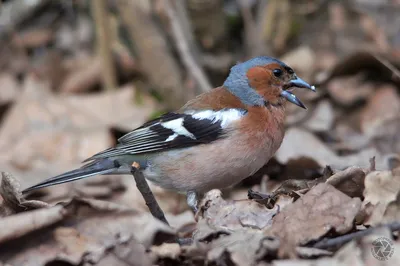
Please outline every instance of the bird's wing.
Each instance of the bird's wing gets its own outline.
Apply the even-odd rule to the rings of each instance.
[[[129,154],[133,155],[153,152],[157,152],[200,144],[209,143],[224,136],[231,124],[244,116],[248,111],[244,109],[234,108],[228,108],[215,111],[211,110],[187,110],[182,113],[168,113],[156,119],[147,122],[140,127],[130,132],[118,139],[118,144],[114,147],[94,155],[85,161],[103,158],[114,157]]]

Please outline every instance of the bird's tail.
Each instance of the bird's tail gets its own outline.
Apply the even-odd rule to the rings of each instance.
[[[119,165],[113,161],[108,159],[98,159],[79,168],[62,174],[48,179],[38,184],[28,188],[22,191],[24,193],[37,189],[59,184],[65,183],[77,180],[96,175],[101,174],[108,174],[118,170]]]

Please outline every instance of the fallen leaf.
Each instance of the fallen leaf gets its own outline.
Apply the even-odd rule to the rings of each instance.
[[[126,266],[127,262],[133,266],[149,266],[153,265],[151,260],[146,252],[145,248],[133,238],[132,238],[125,242],[125,241],[117,244],[115,247],[110,250],[103,256],[101,258],[96,264],[98,266],[107,266],[111,265],[116,266]]]
[[[377,225],[382,223],[385,212],[391,202],[396,202],[397,196],[400,190],[400,175],[393,171],[375,171],[368,174],[365,179],[365,185],[364,196],[363,209],[366,209],[367,215],[366,219],[363,223],[366,225]],[[397,203],[393,203],[391,209]]]
[[[0,219],[0,223],[3,229],[0,235],[0,245],[5,245],[4,241],[23,237],[23,241],[13,242],[18,244],[7,245],[7,249],[0,248],[0,261],[14,265],[44,265],[48,263],[62,262],[74,265],[94,264],[105,265],[108,261],[114,265],[126,265],[126,262],[121,262],[118,258],[125,258],[130,265],[150,265],[144,247],[148,247],[162,243],[167,240],[173,240],[176,232],[162,222],[155,219],[149,214],[142,214],[137,210],[114,203],[98,200],[74,198],[72,201],[52,207],[22,213]],[[38,239],[40,239],[40,248],[38,248]],[[46,227],[46,230],[37,230]]]
[[[299,265],[310,266],[322,266],[329,265],[336,266],[355,265],[359,266],[392,265],[398,265],[400,262],[400,256],[398,252],[396,252],[400,246],[399,242],[394,242],[392,238],[391,233],[387,228],[375,230],[373,233],[360,239],[354,240],[346,244],[338,250],[332,258],[322,258],[315,260],[277,260],[273,261],[272,265],[277,266],[295,266]],[[384,252],[387,257],[374,257],[374,248],[380,252]],[[389,245],[387,246],[376,245],[377,241],[382,238],[386,238],[384,244],[389,243]]]
[[[346,118],[339,121],[335,126],[334,131],[330,132],[334,138],[337,142],[332,144],[332,147],[337,151],[356,152],[362,150],[366,148],[370,145],[370,139],[366,136],[354,128],[354,124]],[[357,121],[359,120],[357,117]]]
[[[352,75],[350,74],[358,73],[367,69],[372,70],[376,73],[378,69],[385,76],[390,78],[393,74],[392,70],[382,63],[384,61],[379,58],[382,56],[376,56],[376,54],[363,50],[360,51],[360,47],[357,48],[359,49],[351,51],[348,55],[344,57],[338,62],[330,69],[324,69],[324,73],[321,78],[316,81],[319,83],[324,83],[328,82],[334,78],[341,76]],[[387,54],[383,54],[382,57],[395,67],[399,67],[399,63],[396,57]]]
[[[351,198],[339,191],[329,184],[323,183],[317,185],[291,205],[288,206],[276,215],[273,219],[272,226],[264,230],[266,235],[278,237],[282,242],[286,243],[283,248],[294,246],[301,244],[305,244],[312,240],[316,240],[332,230],[339,234],[344,234],[353,228],[354,223],[354,219],[358,212],[361,206],[361,201],[357,198]]]
[[[382,218],[381,223],[385,224],[397,221],[400,221],[400,193],[399,191],[395,200],[390,202],[387,206]]]
[[[10,174],[5,172],[1,172],[1,179],[0,194],[2,197],[3,201],[0,206],[0,217],[8,216],[15,213],[25,210],[41,208],[50,206],[46,203],[41,201],[33,200],[25,200],[22,196],[20,189],[20,185],[18,181]]]
[[[0,245],[7,241],[18,238],[27,234],[46,227],[62,220],[67,214],[63,207],[58,205],[50,208],[45,208],[32,211],[28,212],[21,213],[0,219],[0,225],[3,229],[0,233]]]
[[[148,119],[155,108],[155,104],[152,99],[143,95],[142,99],[143,105],[139,106],[134,104],[134,88],[126,87],[111,93],[106,93],[89,95],[61,97],[50,94],[46,84],[39,81],[32,77],[27,77],[24,86],[24,91],[17,103],[13,106],[4,119],[3,125],[0,129],[0,148],[9,151],[0,155],[0,160],[24,170],[47,167],[49,161],[53,164],[73,165],[100,151],[109,147],[114,144],[109,131],[109,127],[116,127],[130,130],[141,125],[144,121]]]
[[[361,128],[364,134],[370,137],[375,136],[382,126],[385,121],[390,121],[394,119],[399,117],[400,111],[400,98],[397,93],[397,89],[393,86],[389,85],[385,85],[375,92],[375,93],[368,102],[362,114],[361,121]]]
[[[254,265],[256,258],[256,254],[259,250],[261,244],[264,237],[260,232],[235,232],[230,235],[221,237],[215,240],[211,244],[211,249],[207,255],[207,260],[211,263],[221,262],[226,261],[231,261],[234,265],[238,265],[249,266]],[[265,250],[267,249],[265,246]]]
[[[331,129],[335,119],[335,115],[332,104],[329,101],[325,100],[326,101],[320,101],[311,115],[311,117],[304,123],[305,127],[312,131],[323,132],[327,131]]]
[[[354,166],[346,169],[342,171],[337,172],[326,180],[326,184],[327,183],[333,186],[340,191],[351,197],[357,197],[361,198],[363,196],[364,186],[364,180],[366,175],[366,171],[359,167]]]
[[[368,174],[365,179],[365,188],[364,192],[365,202],[369,202],[375,205],[379,203],[389,202],[395,200],[398,192],[400,189],[400,176],[394,175],[392,171],[375,171]]]
[[[278,162],[285,165],[289,160],[304,157],[310,158],[317,162],[321,166],[330,165],[334,168],[339,169],[343,169],[352,166],[357,165],[363,168],[369,168],[369,159],[375,156],[377,168],[380,169],[386,168],[378,151],[372,148],[366,149],[354,154],[343,156],[339,156],[314,135],[307,131],[296,127],[292,127],[287,130],[282,144],[275,156]]]
[[[352,106],[358,102],[366,99],[373,92],[374,88],[373,84],[365,81],[365,75],[361,74],[347,77],[337,77],[330,81],[326,86],[329,93],[333,100],[342,105],[347,107]]]
[[[250,229],[261,230],[269,227],[273,216],[277,213],[277,208],[271,209],[266,208],[265,206],[251,200],[244,200],[226,201],[222,198],[221,191],[217,190],[212,190],[206,194],[199,206],[199,212],[195,215],[199,221],[205,221],[205,223],[216,231],[220,229],[223,230],[233,231]],[[202,234],[200,227],[195,234]]]

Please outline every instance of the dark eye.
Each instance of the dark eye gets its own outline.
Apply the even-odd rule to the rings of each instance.
[[[283,73],[284,72],[280,69],[274,69],[273,72],[276,77],[281,77]]]

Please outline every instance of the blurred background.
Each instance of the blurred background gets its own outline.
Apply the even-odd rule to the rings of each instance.
[[[277,57],[295,69],[296,73],[306,81],[317,86],[318,93],[297,90],[296,94],[308,107],[307,112],[293,105],[287,105],[287,133],[281,148],[271,162],[252,178],[237,186],[235,197],[246,198],[246,190],[251,187],[266,192],[285,179],[312,179],[322,176],[325,165],[329,165],[334,169],[343,169],[349,166],[369,167],[374,156],[377,169],[389,169],[400,152],[400,0],[361,0],[339,1],[317,0],[141,0],[2,0],[1,5],[0,25],[0,169],[16,176],[23,188],[54,175],[78,166],[82,160],[116,143],[118,137],[163,112],[177,108],[196,95],[222,84],[233,64],[260,55]],[[32,195],[52,203],[75,194],[113,200],[130,205],[134,202],[142,202],[135,189],[132,177],[107,177],[94,178],[39,191]],[[187,207],[185,201],[181,196],[153,188],[165,211],[177,214]]]

